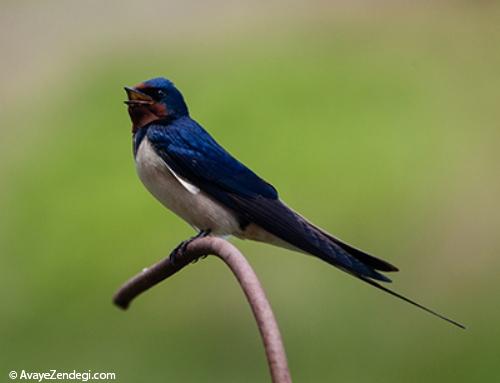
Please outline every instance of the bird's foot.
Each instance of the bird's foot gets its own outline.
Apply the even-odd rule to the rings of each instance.
[[[211,231],[210,229],[206,230],[201,230],[194,236],[188,239],[183,241],[178,245],[176,247],[170,254],[169,258],[171,263],[175,266],[176,261],[176,257],[180,255],[181,256],[184,254],[189,244],[196,239],[205,237],[209,235]]]
[[[192,261],[192,263],[196,263],[200,260],[202,260],[206,258],[207,258],[208,255],[204,255],[202,256],[197,258]]]

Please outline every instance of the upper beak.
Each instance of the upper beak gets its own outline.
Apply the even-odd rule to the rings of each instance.
[[[131,87],[124,87],[125,91],[127,92],[128,100],[123,102],[129,105],[149,105],[154,103],[154,102],[153,98],[135,88]]]

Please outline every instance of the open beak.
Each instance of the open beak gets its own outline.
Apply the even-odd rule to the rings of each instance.
[[[128,100],[124,101],[124,103],[130,106],[139,105],[149,105],[154,104],[154,102],[153,98],[146,94],[132,87],[124,87],[128,97]]]

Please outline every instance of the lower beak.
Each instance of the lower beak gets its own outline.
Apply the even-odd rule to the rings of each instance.
[[[154,103],[154,101],[152,97],[140,91],[135,88],[129,87],[124,87],[128,97],[128,100],[127,100],[123,102],[129,105],[150,105]]]

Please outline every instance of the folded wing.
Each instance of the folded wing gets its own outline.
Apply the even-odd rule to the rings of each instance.
[[[204,129],[191,119],[185,118],[165,126],[159,122],[148,126],[147,137],[157,152],[171,169],[182,177],[198,187],[219,202],[235,212],[243,226],[249,223],[253,223],[303,251],[311,254],[353,275],[387,282],[391,281],[379,272],[396,271],[395,267],[384,261],[367,254],[344,243],[310,223],[279,200],[276,189],[253,172],[223,149]]]

